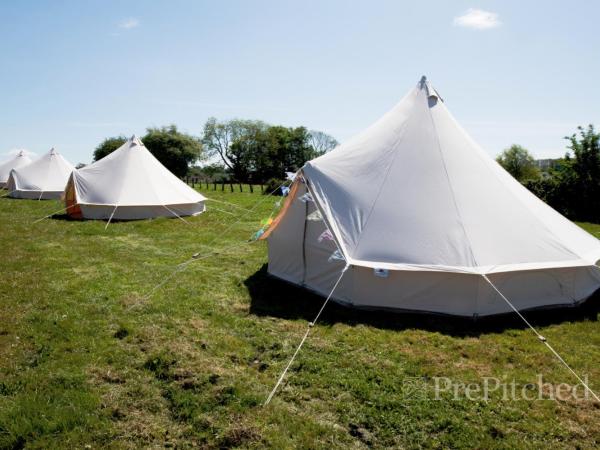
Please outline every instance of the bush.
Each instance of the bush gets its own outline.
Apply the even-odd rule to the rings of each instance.
[[[267,181],[264,191],[264,194],[269,194],[282,196],[282,193],[281,189],[278,189],[285,181],[281,179],[276,178],[272,178]]]

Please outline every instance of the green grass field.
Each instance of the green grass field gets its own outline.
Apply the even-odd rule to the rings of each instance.
[[[517,319],[509,317],[477,322],[422,316],[356,312],[331,304],[301,352],[280,392],[268,407],[261,406],[323,299],[266,276],[266,243],[260,242],[228,249],[191,264],[149,298],[144,295],[193,254],[233,246],[248,239],[273,208],[274,198],[268,198],[251,214],[227,231],[237,217],[214,209],[185,223],[176,219],[112,223],[105,231],[105,222],[50,219],[34,224],[35,220],[61,208],[61,203],[1,199],[0,204],[1,249],[0,280],[0,448],[138,448],[142,447],[339,448],[393,447],[398,448],[597,448],[600,444],[600,405],[584,400],[503,400],[500,392],[485,400],[452,399],[449,393],[435,400],[433,377],[444,376],[467,384],[488,376],[513,378],[522,385],[535,382],[539,372],[549,384],[577,382]],[[588,375],[591,386],[600,391],[600,330],[597,305],[581,309],[529,315],[532,321],[578,372]],[[256,194],[207,191],[205,195],[248,208],[264,197]],[[220,209],[241,212],[224,204],[208,203]],[[598,236],[600,225],[582,224]]]

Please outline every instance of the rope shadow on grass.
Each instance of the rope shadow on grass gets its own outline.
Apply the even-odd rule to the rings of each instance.
[[[441,314],[410,311],[375,310],[352,308],[332,301],[323,312],[320,321],[321,325],[332,325],[336,323],[344,323],[350,325],[366,325],[391,330],[420,329],[437,332],[456,337],[475,337],[483,334],[503,332],[508,329],[523,329],[528,327],[511,311],[504,314],[475,319]],[[270,316],[290,320],[302,319],[311,321],[323,303],[323,297],[308,290],[268,275],[266,264],[244,281],[251,298],[250,313],[259,316]],[[600,310],[600,289],[584,302],[573,306],[558,307],[527,311],[523,314],[537,326],[545,326],[566,322],[597,321]]]

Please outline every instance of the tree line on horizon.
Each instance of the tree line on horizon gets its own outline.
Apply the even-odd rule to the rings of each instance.
[[[182,132],[174,125],[163,127],[149,127],[141,139],[148,150],[168,169],[177,176],[181,178],[191,174],[199,177],[206,181],[225,181],[260,184],[266,184],[273,180],[282,180],[286,171],[297,171],[305,162],[323,154],[339,144],[334,138],[321,131],[309,130],[305,127],[288,127],[268,124],[264,121],[236,119],[220,121],[212,117],[205,123],[202,136],[198,137]],[[93,157],[97,161],[116,150],[128,140],[125,136],[108,137],[95,149]]]

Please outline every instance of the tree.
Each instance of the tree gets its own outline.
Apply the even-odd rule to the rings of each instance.
[[[216,118],[210,117],[205,124],[202,142],[207,151],[209,156],[218,156],[226,167],[232,171],[236,177],[242,175],[248,162],[248,145],[253,143],[253,139],[260,130],[266,129],[268,125],[261,121],[257,121],[236,119],[220,122]],[[235,142],[238,145],[232,147]]]
[[[200,139],[185,133],[180,132],[174,124],[167,127],[155,128],[148,128],[146,135],[141,139],[148,150],[168,169],[174,174],[179,177],[183,177],[188,173],[190,165],[198,160],[202,157],[203,149]]]
[[[228,179],[228,175],[224,166],[220,164],[206,164],[208,165],[198,166],[192,167],[190,171],[190,175],[199,177],[202,180],[208,182],[216,182]]]
[[[94,161],[98,161],[114,151],[123,145],[127,140],[127,138],[123,136],[114,137],[106,138],[102,143],[98,145],[94,151]]]
[[[535,180],[540,178],[540,172],[533,157],[524,147],[514,144],[509,148],[504,150],[495,160],[516,179],[521,182],[528,180]]]
[[[272,126],[260,121],[243,120],[237,119],[221,122],[214,118],[209,118],[204,127],[203,144],[211,156],[218,156],[234,178],[238,181],[255,182],[263,183],[271,178],[282,179],[286,171],[296,171],[307,161],[316,157],[333,147],[337,142],[332,137],[317,131],[309,132],[303,127],[290,128],[281,126]]]
[[[315,130],[311,130],[308,134],[308,143],[313,149],[316,155],[319,156],[331,150],[340,144],[336,139],[329,135],[323,132]]]
[[[568,148],[571,152],[567,152],[564,158],[558,159],[549,171],[547,176],[538,180],[528,180],[524,182],[525,186],[555,209],[573,220],[600,222],[600,134],[596,133],[593,126],[589,125],[586,129],[578,126],[578,132],[564,138],[569,141]]]
[[[168,169],[174,174],[179,177],[183,177],[188,173],[190,165],[203,157],[203,148],[200,139],[185,133],[180,132],[174,124],[169,126],[157,128],[148,128],[146,133],[141,140],[149,151]],[[124,144],[128,140],[123,136],[106,138],[94,151],[94,161],[101,159],[114,151]]]
[[[265,182],[270,179],[283,179],[285,171],[296,171],[307,161],[317,156],[314,150],[308,143],[308,133],[305,127],[290,128],[279,126],[269,126],[256,129],[239,136],[230,146],[230,153],[236,156],[236,164],[233,168],[234,175],[239,181]]]
[[[579,132],[564,138],[569,141],[568,147],[573,153],[573,158],[567,153],[565,159],[568,169],[564,174],[562,180],[563,197],[572,205],[574,219],[599,222],[600,218],[600,133],[596,133],[594,128],[591,124],[586,128],[578,127]]]

